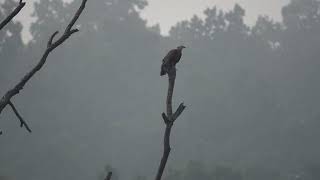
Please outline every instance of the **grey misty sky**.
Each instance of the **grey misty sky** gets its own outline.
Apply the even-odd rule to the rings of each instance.
[[[226,10],[232,9],[236,2],[246,9],[246,15],[245,19],[247,24],[253,24],[255,21],[258,15],[267,15],[277,20],[281,20],[281,7],[287,4],[290,0],[148,0],[149,4],[146,9],[143,10],[141,16],[146,19],[149,25],[160,24],[162,34],[166,35],[170,29],[171,26],[182,20],[189,19],[195,14],[199,15],[201,18],[204,8],[216,6],[219,8]],[[33,3],[37,0],[27,0],[27,5],[17,17],[17,19],[23,22],[25,26],[23,30],[24,41],[28,41],[31,37],[29,32],[29,26],[33,19],[30,17],[33,10]]]

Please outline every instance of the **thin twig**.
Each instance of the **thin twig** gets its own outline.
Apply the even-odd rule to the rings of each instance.
[[[4,19],[0,24],[0,30],[2,30],[2,28],[8,24],[20,11],[25,5],[27,3],[23,2],[21,1],[23,0],[20,0],[19,3],[19,5],[15,8],[13,12],[11,12],[11,14]]]
[[[55,31],[48,40],[47,47],[42,57],[36,66],[23,77],[18,84],[16,84],[13,88],[6,92],[4,96],[1,98],[0,103],[0,114],[7,105],[11,103],[11,98],[18,94],[24,87],[29,80],[42,68],[46,61],[48,56],[50,53],[52,51],[68,39],[73,33],[78,32],[78,29],[72,29],[72,27],[77,20],[84,9],[86,4],[87,0],[82,0],[81,6],[79,8],[70,22],[66,28],[66,29],[63,34],[57,41],[53,42],[54,37],[58,34],[58,31]],[[20,117],[18,116],[19,120],[21,116]]]
[[[173,113],[172,120],[174,121],[179,117],[186,107],[184,104],[185,103],[181,103],[174,114]]]
[[[163,152],[163,154],[161,160],[155,180],[161,180],[162,175],[166,165],[171,149],[170,144],[170,136],[172,127],[176,119],[179,117],[186,107],[182,102],[179,107],[173,114],[172,110],[172,99],[175,82],[176,74],[176,68],[172,66],[168,72],[168,77],[169,83],[168,88],[166,105],[167,113],[168,114],[162,113],[162,117],[165,123],[166,127],[164,135]]]
[[[18,118],[20,122],[20,127],[25,127],[27,131],[31,133],[32,132],[28,125],[27,124],[18,112],[14,105],[10,100],[8,104],[11,106],[11,107],[13,111]]]

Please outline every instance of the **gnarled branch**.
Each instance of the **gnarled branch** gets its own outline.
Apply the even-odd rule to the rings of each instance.
[[[2,30],[2,28],[10,22],[20,11],[25,5],[27,3],[23,2],[21,1],[23,0],[20,0],[19,3],[19,5],[14,9],[15,10],[10,13],[12,14],[8,14],[10,15],[6,17],[0,24],[0,30]]]
[[[165,123],[166,127],[164,135],[163,154],[161,160],[155,180],[161,180],[162,175],[166,165],[171,149],[170,144],[170,138],[171,130],[175,120],[179,117],[186,107],[182,102],[174,114],[172,111],[172,99],[175,82],[176,74],[176,68],[172,66],[168,72],[169,85],[168,86],[167,99],[166,104],[167,114],[163,113],[162,112],[162,117]]]
[[[46,61],[48,56],[50,53],[52,51],[68,39],[73,33],[78,32],[78,29],[72,29],[72,28],[74,24],[77,20],[84,9],[86,4],[87,0],[82,0],[82,1],[81,5],[68,25],[60,38],[54,42],[53,41],[54,37],[58,34],[58,31],[54,32],[50,38],[49,39],[47,45],[47,47],[42,57],[36,66],[23,77],[18,84],[17,84],[11,89],[5,93],[5,95],[1,98],[0,103],[0,114],[7,105],[10,105],[19,119],[23,126],[30,132],[32,132],[31,131],[28,126],[18,113],[15,110],[13,103],[11,102],[11,98],[18,94],[24,87],[29,80],[42,68]]]

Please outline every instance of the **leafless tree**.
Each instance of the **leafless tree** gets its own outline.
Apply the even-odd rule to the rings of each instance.
[[[176,76],[176,69],[177,68],[173,67],[168,71],[168,78],[169,82],[167,95],[166,106],[167,114],[163,113],[162,112],[162,117],[166,126],[165,132],[164,134],[163,153],[162,157],[155,180],[161,180],[162,175],[166,165],[171,149],[170,144],[170,136],[172,127],[176,119],[179,117],[186,107],[183,103],[180,104],[177,110],[173,113],[172,108],[172,99],[175,82]]]
[[[7,105],[11,107],[15,114],[18,118],[20,122],[20,127],[25,127],[27,131],[31,133],[31,129],[30,128],[19,113],[14,105],[11,100],[11,99],[21,91],[29,80],[42,68],[46,61],[48,56],[50,53],[52,51],[64,42],[74,33],[78,32],[79,30],[75,28],[73,28],[73,26],[78,19],[85,7],[87,0],[82,0],[82,2],[79,8],[66,28],[64,32],[61,37],[54,41],[54,37],[58,34],[58,31],[55,31],[48,40],[47,47],[40,60],[28,73],[26,73],[24,77],[11,89],[7,91],[0,101],[0,114]],[[21,0],[20,3],[22,3]]]
[[[19,3],[19,4],[10,15],[5,18],[0,24],[0,30],[2,30],[4,26],[8,24],[20,11],[25,5],[27,3],[23,2],[21,1],[23,0],[20,0]]]

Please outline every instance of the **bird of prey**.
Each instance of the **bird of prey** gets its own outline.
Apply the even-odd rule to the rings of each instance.
[[[176,64],[180,61],[182,54],[182,49],[187,48],[184,46],[179,46],[175,49],[170,50],[166,56],[164,57],[161,68],[160,76],[162,76],[166,74],[171,68],[175,67]]]

